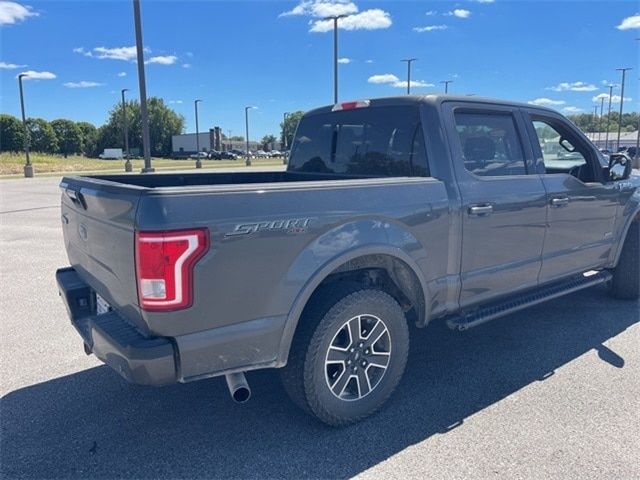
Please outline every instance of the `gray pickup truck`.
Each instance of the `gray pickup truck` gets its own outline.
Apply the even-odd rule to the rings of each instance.
[[[359,420],[378,410],[398,385],[406,365],[410,339],[409,323],[420,328],[441,317],[452,329],[464,330],[540,302],[605,282],[616,297],[637,300],[640,295],[640,177],[633,174],[628,156],[604,157],[574,125],[554,111],[529,105],[469,97],[429,95],[376,99],[336,104],[308,112],[297,127],[287,171],[222,173],[68,176],[61,181],[61,219],[70,266],[56,271],[60,293],[85,347],[130,382],[155,386],[225,375],[232,398],[242,403],[251,396],[245,372],[278,367],[286,390],[296,404],[328,425],[345,425]]]

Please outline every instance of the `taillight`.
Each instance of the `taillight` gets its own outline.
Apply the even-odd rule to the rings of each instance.
[[[370,100],[358,100],[360,101],[355,101],[339,103],[335,104],[332,108],[332,111],[353,110],[351,109],[370,107]]]
[[[208,229],[191,229],[174,231],[156,232],[136,232],[136,239],[135,252],[139,303],[142,309],[154,311],[169,311],[181,309],[191,306],[193,299],[193,269],[197,261],[205,254],[209,247],[209,240]]]

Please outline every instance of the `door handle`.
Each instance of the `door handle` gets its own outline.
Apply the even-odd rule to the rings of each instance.
[[[567,197],[563,197],[559,198],[553,198],[551,201],[551,205],[555,207],[561,207],[565,206],[569,204],[569,198]]]
[[[486,216],[490,215],[493,211],[493,206],[491,205],[473,205],[468,208],[468,214],[471,216]]]

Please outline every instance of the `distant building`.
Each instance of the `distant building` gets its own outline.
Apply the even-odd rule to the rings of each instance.
[[[222,135],[220,127],[215,127],[206,132],[199,132],[198,137],[200,151],[208,152],[212,150],[225,151],[236,149],[244,151],[246,148],[246,141],[230,141],[222,137]],[[175,158],[185,158],[197,152],[197,142],[195,133],[186,133],[172,136],[172,156]],[[260,145],[256,142],[250,140],[249,145],[250,150],[254,151],[260,148]]]
[[[617,150],[617,131],[611,130],[608,135],[608,146],[606,140],[607,136],[606,132],[596,132],[584,133],[598,148],[605,148],[611,151]],[[621,132],[620,141],[620,147],[627,147],[636,146],[638,135],[638,131],[632,132]]]

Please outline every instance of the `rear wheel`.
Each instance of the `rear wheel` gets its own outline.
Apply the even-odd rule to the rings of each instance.
[[[336,426],[354,423],[372,414],[382,406],[396,388],[403,374],[408,355],[409,337],[407,322],[399,305],[391,296],[381,291],[369,289],[325,298],[330,305],[306,335],[297,336],[288,364],[285,368],[289,374],[283,376],[285,387],[296,403],[325,423]]]
[[[612,295],[617,298],[624,299],[636,299],[640,298],[640,221],[634,221],[630,226],[626,237],[618,263],[613,272],[613,277],[611,287]]]

